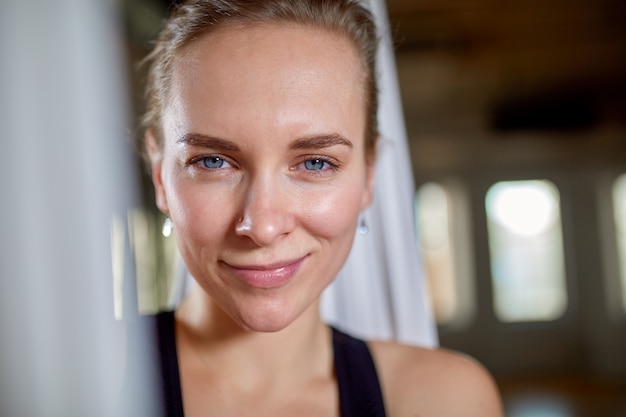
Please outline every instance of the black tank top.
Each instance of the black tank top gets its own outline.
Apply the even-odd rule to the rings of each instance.
[[[375,366],[367,344],[332,327],[335,371],[338,385],[341,417],[385,417],[384,403]],[[175,339],[174,312],[163,312],[156,316],[157,331],[158,335],[162,382],[162,392],[166,417],[184,417],[182,396]]]

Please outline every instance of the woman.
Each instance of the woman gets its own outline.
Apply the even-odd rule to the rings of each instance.
[[[198,284],[174,313],[159,316],[165,377],[165,399],[170,415],[201,416],[293,415],[330,416],[500,416],[499,399],[489,376],[478,365],[455,354],[382,342],[363,343],[326,326],[318,313],[321,291],[334,280],[350,250],[360,214],[370,203],[377,135],[375,70],[376,32],[370,14],[353,0],[189,1],[175,9],[151,56],[145,141],[159,209],[170,218],[183,260]]]

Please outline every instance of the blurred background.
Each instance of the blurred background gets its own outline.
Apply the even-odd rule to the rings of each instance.
[[[438,322],[440,345],[472,354],[495,375],[504,396],[508,416],[626,416],[626,192],[626,2],[607,0],[529,1],[497,0],[387,0],[396,48],[396,58],[417,191],[416,204],[419,231]]]

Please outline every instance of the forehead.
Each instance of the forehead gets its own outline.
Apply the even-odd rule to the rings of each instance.
[[[233,23],[208,33],[182,47],[176,56],[174,72],[177,64],[187,65],[201,63],[211,59],[221,59],[213,64],[221,65],[233,62],[240,64],[266,58],[265,61],[273,61],[278,62],[282,59],[288,59],[294,63],[303,62],[311,64],[311,58],[323,59],[330,56],[340,67],[343,63],[344,69],[358,72],[365,69],[361,62],[358,51],[355,45],[347,36],[337,32],[307,25],[292,23],[271,24],[267,23]]]
[[[248,110],[285,112],[288,105],[295,111],[300,109],[314,115],[332,108],[338,115],[349,111],[351,107],[358,107],[359,113],[358,118],[364,121],[365,114],[365,73],[356,46],[346,36],[322,29],[292,24],[276,25],[232,25],[207,34],[191,43],[179,51],[173,63],[172,86],[169,103],[169,110],[189,114],[201,112],[214,114],[221,113],[222,118],[231,117],[225,109],[237,109],[240,113]],[[345,118],[355,115],[343,114]]]

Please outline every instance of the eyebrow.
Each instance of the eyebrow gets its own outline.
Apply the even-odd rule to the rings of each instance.
[[[240,149],[237,144],[233,142],[219,138],[195,133],[188,133],[183,136],[177,140],[177,143],[182,144],[193,146],[202,147],[220,150],[229,151],[239,151]]]
[[[296,150],[301,149],[319,149],[333,146],[338,145],[342,145],[350,147],[348,148],[353,148],[353,143],[339,134],[332,134],[328,135],[318,135],[310,137],[301,138],[296,140],[290,144],[290,149]]]
[[[328,135],[319,135],[297,139],[290,144],[289,148],[293,150],[310,149],[320,149],[338,145],[342,145],[353,149],[353,143],[339,134],[330,134]],[[239,146],[235,143],[228,140],[206,135],[195,133],[187,133],[177,140],[177,143],[192,146],[209,148],[227,151],[240,151]]]

